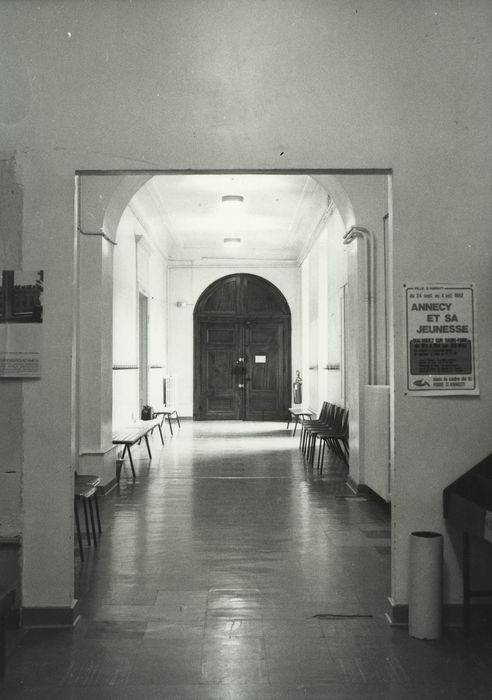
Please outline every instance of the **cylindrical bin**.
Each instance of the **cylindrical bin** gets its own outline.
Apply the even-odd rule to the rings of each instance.
[[[442,581],[443,537],[440,533],[425,531],[411,532],[410,547],[409,586],[409,635],[419,639],[437,639],[441,635],[442,621]]]

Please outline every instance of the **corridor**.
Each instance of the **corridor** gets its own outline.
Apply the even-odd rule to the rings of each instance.
[[[75,550],[76,595],[81,603],[81,618],[75,629],[9,632],[7,671],[0,688],[1,698],[75,699],[276,700],[324,699],[337,700],[431,700],[491,697],[492,675],[488,661],[492,643],[477,635],[465,643],[458,629],[437,642],[411,640],[405,629],[390,628],[384,616],[390,576],[390,529],[387,509],[371,498],[353,496],[345,485],[345,468],[333,457],[327,460],[322,477],[306,467],[294,439],[283,423],[199,422],[184,421],[172,438],[167,431],[163,449],[154,435],[152,463],[146,458],[145,447],[136,450],[136,482],[125,464],[120,484],[102,502],[103,533],[97,550],[85,548],[87,559],[82,565]]]

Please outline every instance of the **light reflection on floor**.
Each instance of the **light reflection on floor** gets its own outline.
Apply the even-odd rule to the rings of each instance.
[[[98,549],[86,550],[87,560],[82,566],[76,553],[76,592],[83,616],[75,629],[32,631],[9,636],[8,672],[0,686],[1,698],[48,698],[52,700],[79,698],[245,700],[328,698],[332,700],[430,700],[492,697],[492,677],[489,664],[490,640],[464,642],[457,632],[431,644],[410,639],[405,630],[389,628],[384,616],[389,588],[389,519],[387,509],[372,498],[351,498],[345,483],[346,467],[330,456],[321,477],[306,465],[298,449],[299,441],[281,423],[194,423],[185,420],[161,450],[157,435],[152,440],[153,459],[150,465],[144,447],[135,450],[137,479],[133,482],[128,464],[123,468],[121,485],[103,499],[103,533]]]

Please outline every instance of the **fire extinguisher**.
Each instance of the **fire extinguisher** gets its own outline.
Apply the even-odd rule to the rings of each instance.
[[[302,379],[300,375],[300,371],[298,369],[296,372],[296,376],[295,380],[293,384],[293,400],[294,404],[298,404],[302,403]]]

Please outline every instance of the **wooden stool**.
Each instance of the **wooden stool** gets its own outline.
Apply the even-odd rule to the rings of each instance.
[[[172,436],[173,434],[173,430],[171,420],[171,416],[175,416],[179,428],[181,427],[178,413],[176,409],[169,408],[165,408],[154,412],[154,416],[163,416],[163,419],[167,418],[168,423],[170,430]]]
[[[95,488],[94,497],[93,495],[95,508],[99,534],[101,534],[102,530],[100,516],[97,493],[97,487],[100,485],[101,481],[100,477],[97,475],[85,475],[87,474],[79,475],[76,471],[75,476],[75,485],[82,486],[90,486]]]
[[[97,541],[96,530],[92,505],[92,499],[96,492],[96,488],[92,486],[76,484],[74,491],[74,511],[78,542],[81,561],[84,561],[84,557],[82,544],[82,540],[77,503],[82,501],[88,546],[91,546],[91,535],[89,525],[88,509],[89,510],[94,546],[97,547]]]

